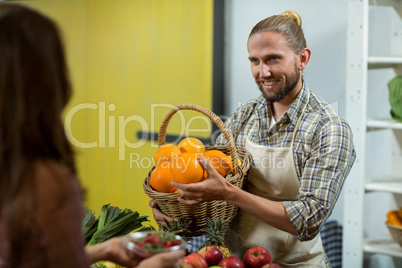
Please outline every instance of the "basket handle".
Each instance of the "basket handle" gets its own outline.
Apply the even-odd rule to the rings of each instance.
[[[171,119],[175,113],[181,110],[192,110],[197,111],[205,115],[211,119],[222,132],[226,139],[228,143],[228,148],[232,159],[234,174],[238,174],[237,173],[239,169],[238,164],[238,155],[233,138],[232,134],[222,120],[214,113],[203,107],[193,104],[183,104],[175,107],[170,110],[163,120],[160,127],[158,137],[158,146],[164,145],[166,140],[166,135],[167,127]]]

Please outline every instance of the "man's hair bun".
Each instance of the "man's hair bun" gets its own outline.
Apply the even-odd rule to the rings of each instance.
[[[280,14],[271,16],[264,19],[257,23],[253,28],[250,33],[249,38],[253,35],[258,33],[267,32],[273,32],[283,34],[286,38],[286,40],[296,55],[298,55],[307,47],[306,42],[302,28],[302,21],[300,15],[295,11],[289,10]]]
[[[300,16],[296,11],[290,10],[286,10],[288,11],[283,12],[281,15],[291,18],[292,20],[296,22],[297,25],[301,27],[302,25],[302,21]]]

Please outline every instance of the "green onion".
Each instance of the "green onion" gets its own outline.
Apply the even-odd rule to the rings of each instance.
[[[123,210],[115,206],[111,206],[108,204],[102,207],[100,215],[98,219],[96,219],[91,209],[87,209],[83,222],[83,227],[84,237],[88,245],[95,245],[113,237],[122,236],[126,235],[129,233],[138,229],[143,230],[150,229],[142,225],[143,222],[148,221],[148,216],[139,216],[139,213],[127,208]]]

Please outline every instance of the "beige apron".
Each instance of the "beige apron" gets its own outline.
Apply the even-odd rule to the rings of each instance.
[[[269,250],[273,258],[273,261],[280,264],[284,267],[327,267],[326,262],[330,265],[324,252],[320,236],[318,235],[313,239],[309,241],[301,242],[292,235],[269,225],[241,210],[239,214],[232,224],[231,229],[228,233],[228,246],[233,254],[241,257],[248,248],[259,245],[264,247]],[[297,130],[300,124],[302,115],[296,125],[292,138],[291,147],[281,148],[273,148],[257,144],[251,141],[249,134],[246,140],[245,148],[253,157],[254,164],[248,176],[247,187],[247,191],[251,193],[271,200],[278,201],[294,200],[299,191],[300,182],[296,172],[293,156],[293,145]],[[255,131],[255,122],[251,132]]]

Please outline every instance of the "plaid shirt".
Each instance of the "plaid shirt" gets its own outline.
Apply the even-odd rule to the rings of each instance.
[[[301,92],[274,126],[270,130],[271,107],[262,96],[247,102],[236,110],[234,114],[225,122],[233,135],[237,148],[244,148],[247,137],[255,122],[257,131],[253,131],[249,138],[255,143],[275,148],[290,147],[296,124],[304,109],[304,116],[295,138],[293,152],[296,170],[300,181],[299,193],[293,201],[286,201],[282,202],[292,223],[297,230],[297,238],[301,240],[309,240],[316,236],[328,217],[329,217],[338,198],[344,182],[353,164],[356,157],[352,139],[352,132],[346,121],[328,104],[308,89],[304,83]],[[217,144],[226,144],[225,136],[220,135],[217,140]],[[308,99],[308,91],[310,91],[310,96]]]

